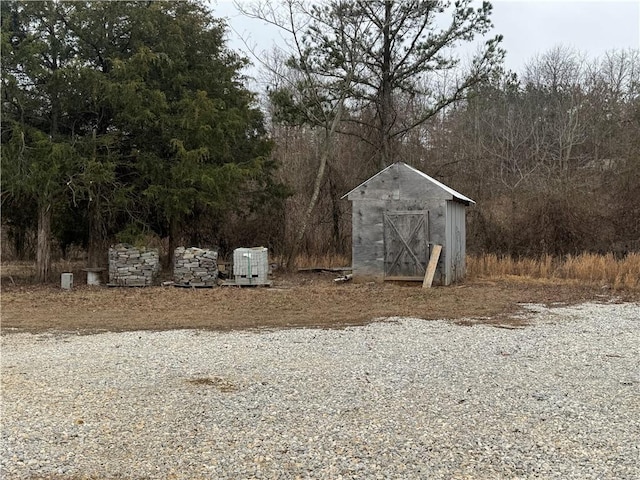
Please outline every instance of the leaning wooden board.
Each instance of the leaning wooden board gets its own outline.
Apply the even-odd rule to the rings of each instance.
[[[426,270],[422,288],[431,288],[437,265],[442,249],[442,245],[435,244],[432,249],[431,254],[428,265]]]

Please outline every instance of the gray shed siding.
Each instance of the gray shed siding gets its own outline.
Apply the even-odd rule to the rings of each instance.
[[[352,216],[353,233],[352,246],[352,261],[353,275],[363,280],[383,281],[384,277],[384,266],[383,213],[391,203],[383,200],[361,200],[353,203]]]
[[[385,254],[383,217],[385,212],[404,211],[417,211],[428,210],[428,228],[429,236],[426,241],[443,245],[445,241],[445,235],[446,215],[445,202],[432,199],[422,200],[364,200],[353,200],[352,213],[352,263],[353,275],[361,280],[384,281],[384,264]],[[436,273],[435,281],[442,281],[440,268]],[[443,250],[441,261],[445,258]],[[429,259],[425,259],[425,265]]]
[[[445,243],[447,251],[446,256],[447,260],[445,264],[445,274],[446,280],[445,284],[449,284],[464,278],[465,274],[466,243],[465,210],[465,206],[459,202],[453,201],[446,201],[447,210],[446,233],[446,238]]]
[[[361,281],[383,281],[385,277],[385,229],[384,216],[385,212],[413,212],[428,211],[427,219],[426,240],[431,244],[441,244],[443,248],[434,280],[436,284],[448,285],[464,276],[465,247],[465,204],[453,196],[457,193],[422,173],[402,163],[396,163],[374,176],[354,189],[345,196],[352,201],[352,264],[354,279]],[[425,268],[429,258],[419,259]],[[464,200],[472,201],[458,194]]]

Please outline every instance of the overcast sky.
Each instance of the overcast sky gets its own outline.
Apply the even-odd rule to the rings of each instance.
[[[498,0],[492,2],[494,7],[492,18],[495,27],[494,32],[504,35],[503,46],[507,51],[506,67],[517,72],[521,71],[524,64],[536,55],[544,52],[560,44],[574,48],[593,58],[613,49],[640,48],[640,0],[601,0],[597,1],[555,0]],[[248,19],[238,14],[231,0],[210,0],[215,16],[226,17],[231,28],[229,34],[229,45],[232,49],[247,51],[240,37],[248,38],[250,43],[257,44],[259,51],[269,50],[272,44],[278,41],[279,35],[277,31],[259,21]]]

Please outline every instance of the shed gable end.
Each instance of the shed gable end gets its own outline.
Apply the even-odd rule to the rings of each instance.
[[[363,200],[396,200],[436,198],[443,200],[457,200],[467,203],[474,203],[473,201],[408,165],[402,162],[398,162],[391,165],[359,185],[342,197],[352,201]]]

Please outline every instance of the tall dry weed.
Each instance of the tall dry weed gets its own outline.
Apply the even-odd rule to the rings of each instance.
[[[294,268],[313,268],[318,267],[323,268],[351,266],[351,261],[349,256],[335,253],[327,253],[329,254],[317,255],[301,254],[296,257],[294,264]],[[276,256],[272,258],[274,262],[280,265],[286,265],[286,256]]]
[[[603,255],[587,253],[576,255],[569,255],[565,257],[554,257],[547,255],[537,259],[531,258],[519,258],[515,259],[509,256],[502,257],[495,254],[488,254],[476,256],[470,255],[467,260],[467,270],[469,278],[498,278],[510,276],[517,276],[536,279],[566,279],[618,289],[640,290],[640,253],[631,253],[622,258],[617,258],[611,253]]]

